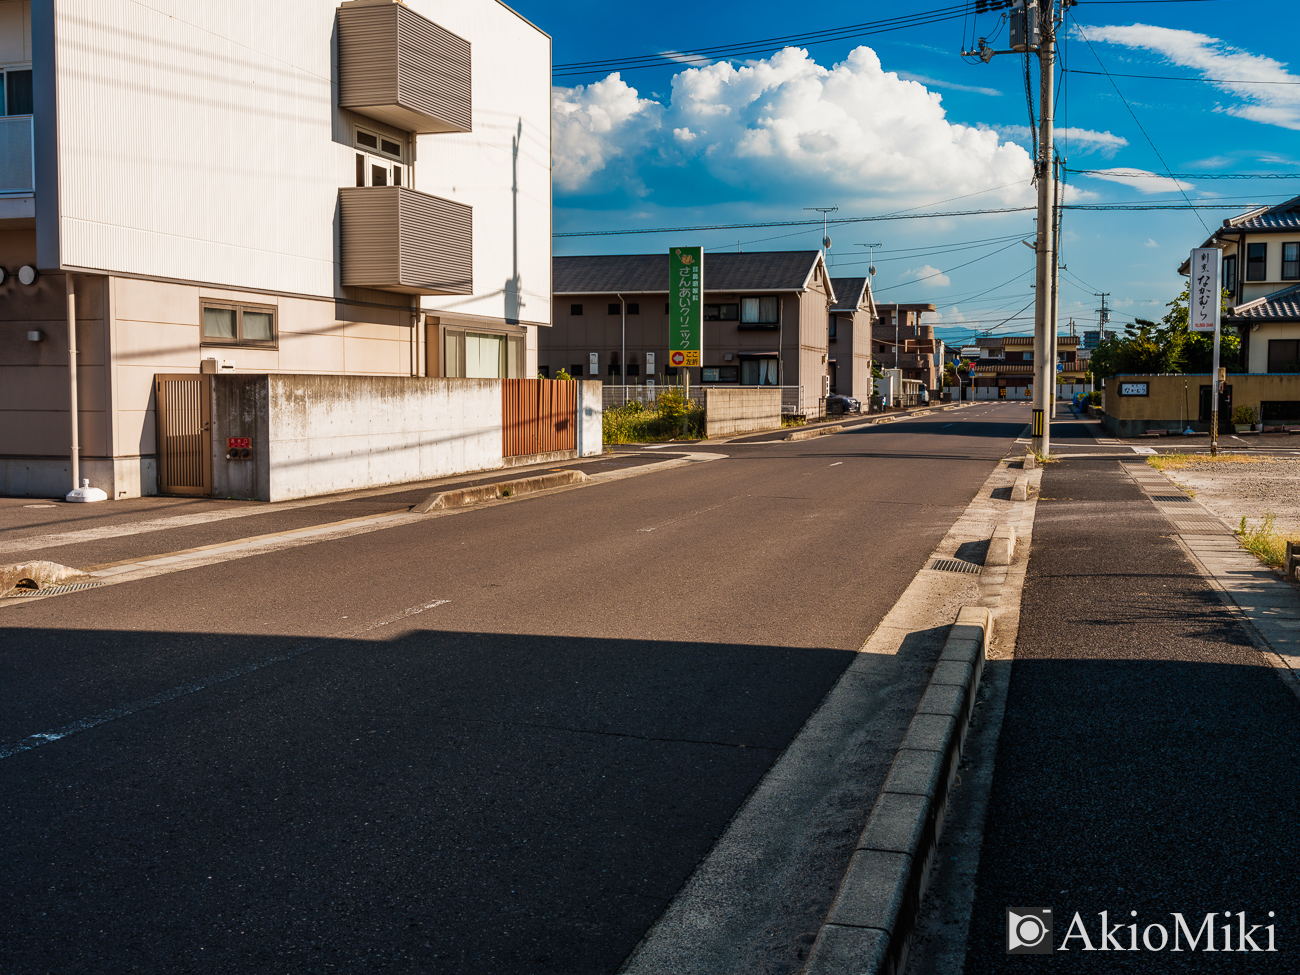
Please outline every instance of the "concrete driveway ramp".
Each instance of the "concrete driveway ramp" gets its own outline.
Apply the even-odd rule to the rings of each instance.
[[[20,563],[0,565],[0,597],[14,591],[28,590],[35,591],[51,587],[73,583],[89,581],[89,576],[77,569],[47,561],[33,561]]]

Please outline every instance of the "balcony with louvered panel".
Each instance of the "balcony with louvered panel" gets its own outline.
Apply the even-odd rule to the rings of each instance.
[[[350,0],[337,10],[338,38],[339,106],[416,134],[471,132],[471,45],[466,41],[393,0]]]
[[[418,295],[468,295],[473,293],[473,232],[472,207],[399,186],[348,187],[340,190],[340,253],[342,285]]]

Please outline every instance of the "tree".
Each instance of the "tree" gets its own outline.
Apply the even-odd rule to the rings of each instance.
[[[1207,375],[1212,369],[1213,337],[1212,333],[1190,333],[1187,328],[1189,291],[1185,288],[1180,295],[1166,305],[1170,309],[1159,323],[1138,318],[1121,333],[1109,336],[1092,353],[1090,368],[1095,378],[1103,379],[1122,374],[1190,373]],[[1236,332],[1221,332],[1220,351],[1221,365],[1238,372],[1240,339]],[[1223,297],[1225,311],[1229,293],[1225,291]]]

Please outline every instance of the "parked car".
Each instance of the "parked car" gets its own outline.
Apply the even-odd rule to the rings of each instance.
[[[839,394],[829,394],[826,399],[826,408],[828,413],[860,413],[862,408],[859,400],[850,396]]]

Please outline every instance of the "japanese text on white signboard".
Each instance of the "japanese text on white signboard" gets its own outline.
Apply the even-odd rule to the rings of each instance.
[[[1193,332],[1216,332],[1219,326],[1221,281],[1220,267],[1222,253],[1216,248],[1201,248],[1192,250],[1190,268],[1189,317],[1189,330]]]

